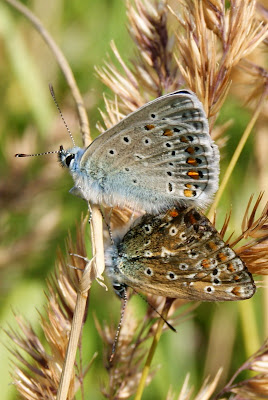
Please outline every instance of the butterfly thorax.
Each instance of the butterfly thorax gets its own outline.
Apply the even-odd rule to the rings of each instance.
[[[94,203],[99,203],[103,202],[102,193],[104,189],[105,175],[101,169],[91,168],[89,158],[83,164],[82,159],[84,154],[87,149],[83,149],[79,147],[75,147],[65,150],[61,147],[59,154],[59,162],[64,168],[68,168],[71,175],[76,185],[69,191],[73,194],[83,198],[88,201],[92,201]]]

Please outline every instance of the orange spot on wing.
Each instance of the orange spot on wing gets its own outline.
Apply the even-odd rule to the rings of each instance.
[[[174,210],[171,210],[169,214],[170,214],[170,216],[174,218],[178,216],[179,214],[177,210],[176,209],[172,209]]]
[[[165,136],[173,136],[173,131],[169,129],[165,129],[164,133],[162,134]]]
[[[189,142],[185,136],[181,136],[180,141],[184,143],[189,143]]]
[[[210,264],[209,260],[205,259],[203,261],[202,259],[201,265],[205,268],[210,268],[211,264]]]
[[[198,171],[188,171],[187,174],[188,176],[194,179],[199,179],[200,176]]]
[[[198,165],[196,159],[189,157],[188,157],[186,162],[191,165],[197,166]]]
[[[235,269],[232,263],[229,263],[227,268],[229,271],[233,273],[235,270]]]
[[[185,151],[189,153],[190,154],[194,154],[195,153],[195,149],[191,146],[189,146]]]
[[[239,296],[240,296],[241,292],[241,288],[239,287],[234,287],[232,291],[231,291],[234,295]]]
[[[151,130],[155,128],[155,125],[149,124],[144,127],[148,130]]]
[[[223,262],[228,260],[228,258],[224,253],[220,252],[219,254],[218,252],[217,258],[221,261]]]
[[[193,214],[191,214],[189,215],[189,219],[191,223],[192,224],[198,223],[197,222],[197,221]]]
[[[215,251],[216,249],[217,251],[218,246],[212,241],[208,242],[207,244],[211,250]]]
[[[185,189],[184,192],[185,197],[189,197],[187,198],[192,197],[193,197],[193,191],[188,189]]]

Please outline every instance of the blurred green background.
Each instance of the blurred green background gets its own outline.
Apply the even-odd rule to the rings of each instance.
[[[64,243],[69,229],[74,235],[76,222],[80,219],[81,212],[86,212],[86,203],[68,193],[72,185],[71,176],[58,165],[55,155],[24,159],[13,158],[16,152],[35,153],[58,149],[60,144],[67,148],[71,143],[48,90],[48,84],[52,82],[59,105],[78,145],[82,145],[75,108],[70,91],[60,70],[48,47],[26,19],[4,2],[0,3],[0,86],[1,98],[0,121],[0,205],[1,238],[0,249],[0,310],[1,326],[7,328],[8,324],[16,328],[12,309],[26,317],[38,332],[40,319],[37,310],[43,312],[45,279],[54,268],[57,248],[64,250]],[[247,358],[247,349],[254,352],[265,337],[263,288],[251,299],[242,303],[203,304],[196,310],[193,318],[178,327],[178,335],[168,331],[162,336],[153,365],[161,365],[150,387],[145,390],[144,399],[165,398],[170,386],[178,393],[187,372],[191,373],[191,383],[199,388],[205,374],[225,363],[228,376]],[[102,66],[107,54],[111,54],[110,41],[114,40],[124,60],[133,56],[134,47],[127,33],[125,5],[123,0],[71,1],[36,0],[23,2],[38,16],[63,51],[73,71],[85,102],[93,135],[97,134],[95,123],[101,119],[98,108],[104,109],[102,94],[106,89],[95,76],[94,65]],[[239,232],[242,217],[250,195],[264,188],[260,183],[256,154],[256,136],[251,136],[245,148],[222,200],[218,212],[219,227],[227,211],[232,207],[233,212],[230,229]],[[102,345],[93,323],[92,310],[100,321],[119,320],[120,303],[111,291],[104,294],[102,288],[95,283],[92,290],[90,311],[84,333],[85,360],[89,360],[96,350],[99,355],[86,379],[86,393],[96,400],[102,398],[98,387],[106,378],[106,372],[102,362]],[[230,97],[223,109],[218,121],[222,123],[232,118],[234,122],[228,132],[230,139],[223,151],[221,166],[222,174],[251,115],[235,97]],[[8,341],[1,331],[0,366],[1,399],[13,399],[17,397],[9,375],[11,369],[10,356],[4,346]],[[241,324],[241,312],[248,314],[250,327],[253,320],[258,333],[252,335],[252,341],[245,344]],[[210,340],[211,335],[219,336],[218,346],[225,335],[230,339],[223,343],[222,359],[216,359],[216,365],[211,366],[215,352]],[[139,299],[134,301],[137,315],[143,312],[144,306]],[[227,351],[231,354],[231,360],[224,360]]]

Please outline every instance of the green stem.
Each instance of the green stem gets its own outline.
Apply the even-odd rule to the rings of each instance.
[[[263,92],[257,105],[255,112],[254,112],[250,121],[244,132],[230,162],[228,166],[221,184],[208,214],[208,218],[211,219],[216,209],[224,191],[241,153],[250,134],[255,123],[258,118],[260,113],[267,94],[267,88],[266,86]]]
[[[145,387],[146,381],[152,361],[154,355],[159,341],[161,336],[163,326],[165,323],[165,319],[167,319],[167,316],[174,299],[167,298],[164,307],[162,314],[163,318],[160,318],[158,324],[156,332],[147,358],[138,387],[135,398],[134,400],[140,400],[142,397],[143,392]]]
[[[241,319],[243,338],[244,336],[244,342],[246,354],[248,358],[258,350],[261,346],[258,333],[255,314],[252,301],[245,301],[247,302],[241,301],[243,302],[239,302],[240,319]]]

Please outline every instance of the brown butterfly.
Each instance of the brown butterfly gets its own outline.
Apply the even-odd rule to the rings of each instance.
[[[251,274],[244,263],[230,246],[225,243],[207,217],[192,207],[171,208],[166,214],[156,216],[148,215],[143,216],[126,234],[120,242],[110,247],[106,252],[106,270],[116,292],[122,298],[127,286],[135,290],[167,297],[204,301],[228,301],[243,300],[252,297],[256,290],[255,284]]]

